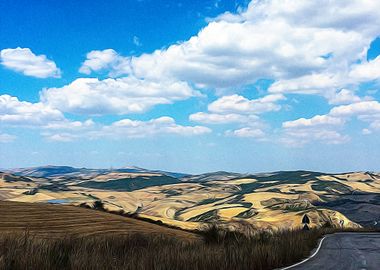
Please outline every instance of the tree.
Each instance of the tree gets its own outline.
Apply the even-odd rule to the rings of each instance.
[[[310,220],[308,216],[306,215],[308,214],[305,214],[302,219],[303,229],[304,230],[309,230],[309,228],[308,224],[310,224]]]
[[[93,203],[93,208],[99,210],[105,210],[104,207],[104,203],[102,201],[98,200]]]
[[[308,214],[305,214],[302,219],[302,223],[305,224],[310,224],[310,220],[308,216],[306,215]]]

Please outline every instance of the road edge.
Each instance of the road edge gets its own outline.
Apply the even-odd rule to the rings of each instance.
[[[330,235],[325,235],[324,237],[319,240],[319,243],[316,249],[310,256],[299,262],[295,264],[282,268],[278,269],[281,270],[285,270],[290,269],[294,267],[298,266],[308,261],[314,257],[316,256],[320,249],[325,238],[329,236]]]

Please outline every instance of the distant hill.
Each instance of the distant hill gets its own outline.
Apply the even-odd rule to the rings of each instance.
[[[215,172],[207,173],[196,175],[189,175],[181,177],[182,182],[204,182],[218,180],[220,181],[227,180],[244,177],[244,174],[227,172],[225,171],[219,171]]]
[[[35,167],[23,168],[18,168],[5,170],[4,172],[11,173],[15,175],[23,176],[36,177],[46,178],[55,177],[70,177],[84,175],[95,175],[100,174],[105,172],[107,170],[102,170],[82,168],[77,168],[66,166],[52,166],[48,165],[48,166]]]
[[[82,168],[78,168],[67,166],[59,166],[47,165],[49,166],[30,167],[26,168],[22,168],[6,169],[2,171],[21,176],[40,177],[44,178],[61,177],[83,177],[94,176],[113,172],[130,173],[153,173],[162,174],[173,177],[178,178],[182,177],[187,176],[187,174],[181,173],[171,172],[156,170],[148,170],[143,168],[135,167],[128,167],[112,169],[96,169]]]

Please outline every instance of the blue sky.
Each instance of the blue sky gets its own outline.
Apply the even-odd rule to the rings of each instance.
[[[304,169],[332,172],[360,170],[379,170],[380,150],[380,91],[380,4],[377,0],[344,2],[340,1],[273,0],[261,1],[160,1],[154,0],[104,1],[6,1],[0,1],[0,168],[34,166],[48,164],[94,167],[119,167],[133,165],[150,168],[195,173],[218,170],[245,172]]]

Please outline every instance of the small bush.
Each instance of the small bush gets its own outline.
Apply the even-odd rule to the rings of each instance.
[[[94,209],[98,210],[105,211],[104,204],[102,201],[98,200],[96,200],[95,202],[94,200],[93,207]]]

